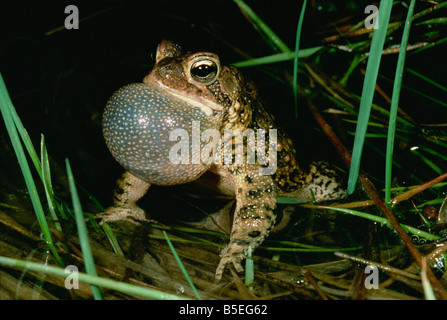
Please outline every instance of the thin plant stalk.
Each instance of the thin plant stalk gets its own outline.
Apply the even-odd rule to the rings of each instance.
[[[390,221],[388,219],[374,215],[361,212],[355,210],[335,207],[323,206],[318,206],[322,209],[332,210],[340,212],[354,216],[359,217],[373,221],[391,227]],[[410,226],[404,224],[400,224],[403,230],[409,233],[413,234],[431,241],[434,241],[440,239],[440,236],[432,234]]]
[[[78,194],[76,188],[73,175],[70,164],[68,159],[66,159],[66,166],[70,190],[71,195],[73,204],[73,208],[75,215],[75,219],[79,237],[81,249],[87,274],[97,276],[96,268],[94,263],[93,256],[90,245],[88,237],[88,233],[85,222],[84,216]],[[103,300],[102,290],[96,286],[92,286],[93,297],[97,300]]]
[[[48,154],[46,148],[45,139],[43,135],[41,137],[41,161],[40,161],[42,169],[42,181],[44,185],[45,194],[47,199],[48,207],[50,213],[54,221],[54,226],[58,231],[62,231],[61,225],[56,214],[56,204],[54,198],[54,194],[51,181],[51,177]]]
[[[259,65],[263,65],[282,62],[289,61],[293,60],[296,57],[295,52],[283,52],[258,58],[250,59],[233,63],[230,64],[238,68],[258,66]],[[317,46],[310,48],[300,49],[298,53],[298,58],[305,58],[310,56],[314,54],[324,48],[323,46]]]
[[[419,78],[430,84],[439,89],[445,92],[447,92],[447,87],[444,86],[420,73],[414,70],[409,68],[405,68],[405,72],[406,71]]]
[[[429,280],[428,279],[426,274],[427,272],[427,264],[426,259],[427,258],[423,257],[422,268],[421,273],[422,281],[422,285],[426,301],[427,300],[436,300],[436,296],[435,295],[432,287]]]
[[[79,281],[93,285],[118,291],[132,295],[136,295],[150,299],[167,300],[183,300],[188,298],[163,292],[126,283],[87,274],[81,272],[77,272],[73,277],[74,279],[75,275]],[[66,277],[70,274],[70,271],[59,267],[49,266],[48,265],[31,262],[0,256],[0,265],[39,272],[65,278],[66,280],[70,280]]]
[[[375,86],[379,69],[389,21],[393,2],[391,1],[381,1],[379,11],[379,23],[378,28],[374,31],[372,40],[370,56],[369,55],[362,92],[362,98],[360,103],[358,121],[355,136],[349,175],[347,193],[351,194],[355,191],[356,183],[359,175],[361,158],[366,132],[375,90]]]
[[[399,52],[397,66],[393,88],[389,120],[387,140],[386,157],[385,180],[385,203],[390,204],[391,194],[392,169],[393,163],[393,153],[395,136],[396,126],[396,121],[403,76],[406,54],[406,49],[408,42],[415,5],[416,0],[412,0],[409,7],[405,24],[401,44],[401,49]]]
[[[299,51],[301,35],[302,27],[304,19],[305,11],[307,3],[307,0],[304,0],[301,10],[301,11],[297,27],[295,46],[295,53],[293,71],[293,89],[294,97],[295,115],[296,119],[298,116],[298,97],[297,90],[298,68],[298,63]]]
[[[242,11],[250,20],[254,26],[256,26],[259,31],[269,39],[272,44],[272,47],[279,49],[282,52],[292,52],[287,46],[276,34],[249,6],[242,0],[233,0],[239,7]]]
[[[168,236],[166,232],[164,231],[163,230],[163,234],[168,244],[175,259],[186,279],[196,296],[198,300],[202,300],[198,292],[188,274],[182,262]]]
[[[54,256],[58,264],[62,266],[64,265],[54,245],[46,218],[30,169],[21,143],[19,137],[18,129],[24,130],[23,126],[18,127],[18,122],[14,121],[14,114],[16,114],[15,110],[5,85],[2,75],[0,73],[0,110],[4,120],[6,128],[10,137],[16,156],[26,184],[33,207],[44,238],[50,250]],[[41,175],[40,165],[37,165],[38,171]]]

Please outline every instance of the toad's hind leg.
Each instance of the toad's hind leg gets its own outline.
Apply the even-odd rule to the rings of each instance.
[[[150,183],[140,179],[126,171],[117,181],[117,185],[114,191],[113,201],[113,205],[105,210],[104,213],[100,215],[102,222],[108,222],[121,220],[140,221],[147,221],[146,212],[136,205],[137,201],[141,199],[147,192],[150,186]]]
[[[233,175],[235,184],[236,200],[236,206],[233,224],[229,243],[221,253],[221,260],[216,271],[216,278],[220,279],[224,270],[226,265],[231,262],[238,272],[244,271],[241,262],[246,258],[249,247],[253,250],[260,245],[275,224],[276,216],[274,212],[276,205],[276,186],[271,175],[261,175],[259,169],[258,165],[248,165],[233,166],[229,168]]]

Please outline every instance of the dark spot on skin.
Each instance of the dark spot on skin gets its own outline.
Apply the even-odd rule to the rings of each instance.
[[[247,205],[243,207],[239,210],[239,212],[240,216],[244,218],[251,218],[253,217],[249,216],[246,217],[247,214],[256,212],[256,207],[253,205]]]
[[[246,176],[245,177],[245,182],[248,183],[252,183],[253,182],[253,178],[248,175]]]
[[[239,175],[244,172],[243,171],[242,169],[241,171],[241,167],[237,166],[239,167],[236,167],[230,170],[231,173],[235,175]],[[232,161],[234,162],[234,155]]]
[[[248,241],[243,239],[235,239],[231,242],[237,245],[243,246],[247,246],[251,244],[252,243]]]
[[[283,174],[279,174],[281,175],[276,175],[276,177],[275,177],[278,182],[281,181],[285,181],[287,178],[287,176]]]
[[[261,214],[257,212],[263,212],[257,207],[252,205],[249,205],[242,207],[239,211],[238,215],[242,221],[243,220],[249,219],[253,221],[258,220],[265,220],[271,223],[275,220],[276,216],[272,208],[266,205],[263,206],[263,209],[265,209],[265,212]]]
[[[120,187],[116,187],[114,191],[116,194],[120,195],[124,193],[124,189]]]
[[[238,194],[242,193],[242,188],[239,188],[237,192]]]
[[[259,237],[261,233],[260,231],[252,231],[248,233],[248,237],[249,236],[253,238]]]
[[[247,194],[247,196],[253,199],[256,199],[260,197],[262,193],[262,191],[258,190],[250,190]]]
[[[263,207],[266,211],[273,212],[275,208],[273,206],[273,208],[266,204],[264,204]]]
[[[278,225],[282,220],[284,216],[283,210],[279,210],[275,211],[275,217],[276,215],[275,223],[274,225]],[[270,230],[273,226],[273,224],[269,229]]]

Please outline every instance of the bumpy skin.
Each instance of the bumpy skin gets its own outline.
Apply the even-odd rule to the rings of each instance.
[[[155,66],[143,80],[143,84],[132,84],[117,91],[108,102],[103,116],[103,131],[106,142],[113,156],[127,170],[118,182],[113,206],[105,210],[104,221],[124,219],[145,220],[145,212],[135,204],[147,191],[151,184],[169,185],[181,184],[198,179],[207,171],[207,184],[209,180],[209,174],[214,175],[214,184],[209,186],[219,192],[236,197],[236,207],[229,244],[221,253],[222,258],[216,270],[216,278],[220,278],[227,264],[232,262],[237,271],[243,271],[241,264],[249,248],[254,249],[260,245],[275,224],[276,217],[275,213],[277,196],[296,196],[317,201],[334,200],[347,196],[340,184],[335,171],[324,162],[314,163],[305,171],[300,169],[295,158],[295,150],[289,137],[275,126],[272,116],[265,111],[258,98],[254,84],[246,81],[236,68],[229,66],[221,66],[218,56],[207,51],[183,55],[178,46],[168,41],[163,41],[158,47]],[[170,141],[169,134],[173,129],[181,127],[190,135],[197,129],[192,126],[193,119],[200,122],[200,133],[207,129],[217,129],[222,137],[221,143],[225,143],[224,129],[263,129],[267,131],[266,146],[268,151],[269,130],[274,128],[278,130],[276,150],[269,150],[271,154],[277,150],[277,169],[273,175],[262,175],[259,170],[264,167],[260,163],[248,164],[246,158],[241,162],[224,162],[223,156],[214,164],[173,164],[169,156],[169,151],[177,141]],[[231,141],[235,146],[246,141],[239,141],[232,137]],[[196,149],[192,148],[192,158]]]

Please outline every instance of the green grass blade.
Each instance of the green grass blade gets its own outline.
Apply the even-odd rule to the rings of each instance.
[[[186,300],[187,298],[142,287],[109,279],[99,277],[79,272],[78,277],[79,281],[90,284],[90,285],[100,287],[106,288],[132,295],[136,295],[150,299],[167,300]],[[8,267],[13,267],[23,269],[28,269],[35,272],[40,272],[66,278],[68,274],[65,269],[57,267],[14,259],[2,256],[0,256],[0,265]]]
[[[304,19],[305,11],[307,3],[307,0],[304,0],[301,10],[301,11],[297,27],[295,46],[295,53],[293,71],[293,86],[294,100],[295,116],[297,119],[298,115],[298,98],[297,89],[298,67],[299,50],[301,35],[302,27]]]
[[[238,68],[249,67],[281,62],[293,60],[295,57],[295,52],[285,52],[271,55],[258,58],[250,59],[230,64]],[[298,52],[298,58],[305,58],[310,56],[324,48],[323,46],[319,46],[315,47],[302,49]]]
[[[185,277],[188,283],[192,289],[196,296],[198,300],[201,300],[201,298],[199,294],[189,276],[175,249],[170,240],[166,232],[164,230],[163,232],[164,236],[171,250],[176,261]]]
[[[364,61],[367,57],[368,56],[364,55],[356,54],[353,59],[348,69],[343,77],[339,82],[339,85],[345,88],[347,87],[347,83],[349,78],[354,71],[360,63]]]
[[[442,101],[438,99],[432,97],[431,95],[421,91],[405,85],[402,85],[403,88],[414,93],[439,105],[443,107],[447,107],[447,102]],[[382,75],[380,75],[380,78],[390,82],[394,81]],[[432,107],[435,108],[435,106]]]
[[[378,112],[385,117],[389,117],[390,113],[389,110],[386,109],[372,102],[371,109]],[[397,117],[397,121],[405,127],[408,128],[413,128],[416,126],[410,122],[406,120],[401,117]],[[362,97],[360,97],[354,94],[355,93],[350,93],[350,95],[354,98],[359,101],[361,101]],[[386,80],[392,82],[391,78]],[[380,78],[384,78],[380,75],[379,76]]]
[[[430,84],[445,92],[447,92],[447,87],[443,86],[440,84],[425,76],[412,69],[408,68],[405,68],[405,70],[415,76],[416,76]]]
[[[430,43],[427,45],[420,48],[416,50],[411,53],[412,55],[420,53],[422,51],[429,49],[433,47],[438,46],[446,42],[447,42],[447,37],[445,37],[435,42]]]
[[[14,107],[10,111],[12,117],[15,125],[24,145],[27,150],[28,154],[30,157],[40,178],[43,180],[42,175],[41,167],[41,163],[39,161],[39,157],[34,147],[26,129],[24,127]]]
[[[120,256],[124,257],[124,254],[122,250],[114,233],[109,224],[104,222],[102,225],[102,226],[113,249],[116,254]]]
[[[406,50],[408,42],[414,10],[415,4],[415,0],[411,0],[406,19],[399,52],[396,72],[394,81],[389,120],[389,123],[387,139],[386,156],[385,181],[385,202],[389,203],[391,199],[391,191],[390,193],[392,177],[393,155],[396,126],[396,121],[403,76],[406,54]]]
[[[287,46],[275,33],[244,1],[240,0],[233,0],[239,7],[248,17],[251,21],[258,29],[261,33],[261,34],[266,36],[270,41],[274,49],[278,49],[282,52],[292,52]]]
[[[420,12],[419,12],[413,16],[413,20],[415,20],[429,14],[431,14],[435,11],[439,10],[445,7],[447,7],[447,1],[445,1],[428,8]]]
[[[42,168],[42,179],[47,200],[48,206],[49,211],[53,219],[56,230],[62,231],[62,227],[58,221],[58,218],[56,214],[56,209],[57,207],[55,203],[54,196],[54,192],[52,187],[51,178],[50,168],[49,164],[48,155],[45,143],[45,139],[43,135],[41,135],[41,161],[40,161]]]
[[[443,174],[445,172],[440,168],[432,161],[427,157],[421,153],[416,150],[412,150],[412,153],[419,157],[421,160],[423,162],[429,167],[433,170],[439,175]]]
[[[104,209],[104,208],[94,195],[89,192],[89,191],[79,184],[76,184],[76,187],[85,194],[88,198],[99,210],[103,211]]]
[[[3,119],[17,158],[20,167],[22,172],[37,219],[41,229],[42,234],[47,244],[54,256],[58,264],[63,265],[63,263],[54,245],[48,225],[33,178],[21,143],[17,129],[17,122],[14,121],[14,114],[16,114],[15,110],[6,88],[2,75],[0,73],[0,109]],[[40,171],[40,163],[38,167]]]
[[[439,159],[441,159],[447,162],[447,155],[443,154],[440,153],[430,148],[426,147],[420,144],[419,149],[423,151],[431,154],[432,155],[433,155]]]
[[[66,159],[66,166],[70,190],[71,195],[73,204],[73,208],[75,215],[75,219],[77,227],[80,243],[81,249],[83,256],[86,272],[90,275],[97,276],[96,268],[94,262],[92,253],[88,237],[88,232],[86,226],[82,209],[78,194],[76,188],[75,183],[70,164],[68,159]],[[97,300],[102,300],[103,296],[102,292],[100,288],[96,286],[92,286],[93,297]]]
[[[309,200],[303,198],[297,197],[284,197],[278,196],[277,199],[277,203],[280,204],[300,204],[309,202]]]
[[[248,288],[249,290],[253,290],[254,272],[254,262],[252,258],[252,249],[250,246],[248,249],[247,256],[245,264],[245,284]]]
[[[36,152],[31,140],[26,129],[24,127],[14,107],[13,106],[8,94],[9,103],[8,101],[7,106],[10,102],[10,107],[8,107],[11,116],[18,133],[20,136],[23,143],[40,178],[43,179],[42,176],[41,166],[37,152]],[[6,90],[6,86],[4,89]]]
[[[428,300],[436,300],[436,295],[435,295],[432,287],[426,273],[427,265],[426,259],[427,258],[423,257],[423,261],[422,264],[423,264],[421,272],[421,281],[424,293],[425,299]]]
[[[388,219],[374,215],[365,213],[350,209],[341,208],[325,206],[321,206],[321,208],[340,212],[354,216],[359,217],[385,225],[391,228],[391,225]],[[434,241],[440,239],[440,236],[432,234],[416,228],[403,224],[399,225],[407,232],[413,234],[431,241]]]
[[[351,194],[355,191],[356,183],[359,175],[361,158],[370,113],[374,95],[376,82],[377,78],[384,45],[390,16],[392,7],[392,1],[381,1],[379,11],[379,22],[378,29],[374,30],[370,53],[368,60],[362,92],[362,98],[360,104],[358,120],[352,155],[352,160],[349,175],[347,193]]]
[[[441,24],[447,24],[447,17],[442,17],[438,18],[436,18],[430,19],[416,24],[419,25],[424,25]]]

